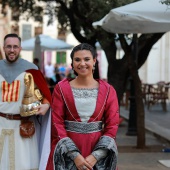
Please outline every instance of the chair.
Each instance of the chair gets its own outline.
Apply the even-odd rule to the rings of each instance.
[[[142,90],[142,93],[145,105],[146,104],[147,104],[149,100],[150,90],[150,84],[144,83],[143,82],[141,86]]]
[[[150,91],[148,103],[148,108],[149,110],[151,106],[157,103],[161,103],[163,110],[163,111],[167,111],[167,108],[166,101],[168,98],[168,93],[169,87],[164,85],[166,84],[162,82],[160,84],[160,82],[154,85],[150,85]]]

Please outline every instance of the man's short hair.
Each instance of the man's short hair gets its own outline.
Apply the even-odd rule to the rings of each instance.
[[[38,58],[34,58],[33,61],[38,63],[39,61],[39,59]]]
[[[18,39],[20,42],[21,44],[21,39],[18,35],[14,33],[9,33],[11,34],[7,34],[4,38],[4,43],[6,39],[10,37],[18,38]]]

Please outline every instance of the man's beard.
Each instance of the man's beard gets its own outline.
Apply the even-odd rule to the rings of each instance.
[[[5,54],[6,58],[8,62],[12,63],[16,62],[19,57],[18,55],[14,60],[10,60],[7,54]]]

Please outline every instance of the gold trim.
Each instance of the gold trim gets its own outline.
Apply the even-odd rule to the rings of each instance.
[[[14,133],[14,129],[2,129],[0,137],[0,160],[2,157],[2,153],[4,145],[5,136],[8,135],[9,137],[9,145],[8,143],[9,147],[9,158],[10,162],[9,160],[10,166],[9,164],[10,170],[15,170],[15,146]]]
[[[24,96],[22,103],[22,106],[20,110],[20,115],[24,117],[26,116],[30,116],[36,114],[36,112],[39,111],[34,108],[42,103],[39,102],[41,101],[43,97],[39,90],[40,89],[35,89],[34,84],[34,82],[32,74],[28,73],[26,73],[24,79],[24,81],[26,88]]]

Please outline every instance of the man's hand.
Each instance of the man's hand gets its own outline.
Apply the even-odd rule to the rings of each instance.
[[[36,112],[36,115],[45,115],[50,106],[50,105],[46,103],[47,104],[42,104],[34,108],[39,111]]]

